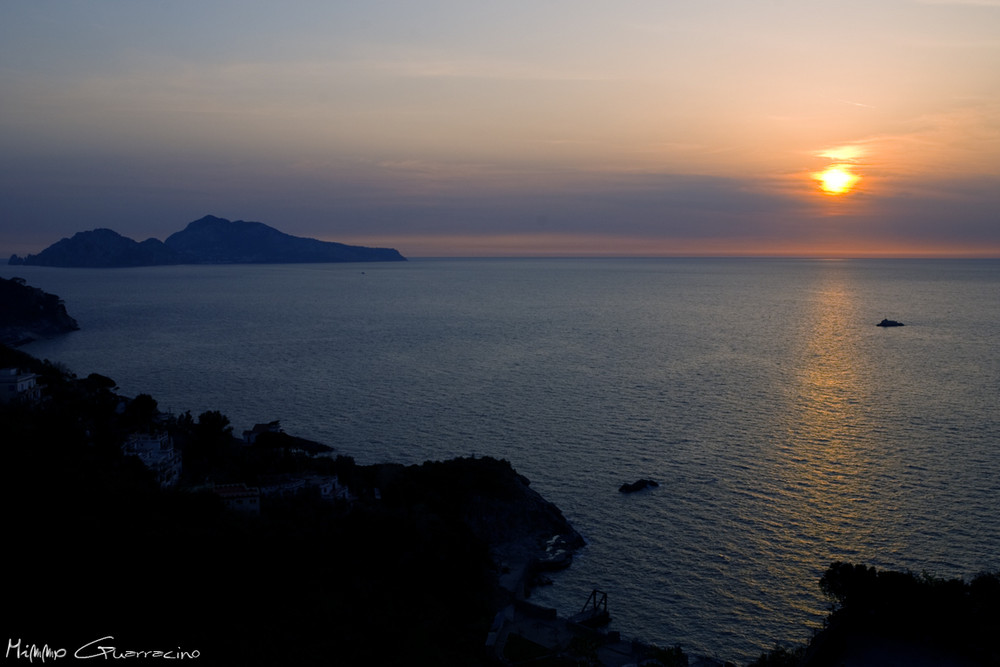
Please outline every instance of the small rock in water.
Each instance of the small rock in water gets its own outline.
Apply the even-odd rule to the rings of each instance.
[[[642,490],[649,487],[659,487],[658,483],[650,479],[641,479],[631,484],[627,483],[623,484],[619,489],[620,492],[625,493],[630,493]]]

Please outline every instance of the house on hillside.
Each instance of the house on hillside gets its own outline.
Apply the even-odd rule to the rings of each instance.
[[[260,493],[261,498],[286,498],[305,493],[316,493],[321,500],[332,501],[341,500],[350,501],[351,497],[347,487],[342,485],[336,475],[326,475],[312,474],[303,476],[291,474],[267,476],[261,480]]]
[[[337,500],[350,501],[352,500],[348,487],[341,484],[338,476],[323,476],[315,475],[310,477],[308,481],[319,490],[320,496],[323,500],[333,501]]]
[[[226,507],[230,509],[258,516],[260,512],[260,488],[250,487],[243,483],[238,484],[218,484],[214,486],[213,490],[223,501]]]
[[[298,476],[292,475],[270,475],[262,478],[260,487],[260,495],[265,498],[285,498],[294,496],[305,491],[307,487],[304,479]]]
[[[162,489],[174,486],[178,483],[182,469],[181,454],[174,448],[172,440],[167,433],[150,434],[146,433],[135,433],[130,436],[122,446],[123,455],[138,457],[155,475]]]
[[[264,433],[281,433],[280,423],[279,419],[265,424],[257,424],[250,430],[245,430],[243,433],[243,438],[245,443],[251,445],[255,443],[258,436]]]
[[[7,368],[0,370],[0,402],[7,403],[18,401],[35,401],[41,398],[41,388],[37,383],[37,374],[23,371],[17,368]]]

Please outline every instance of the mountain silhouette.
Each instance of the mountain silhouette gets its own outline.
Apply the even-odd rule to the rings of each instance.
[[[232,221],[209,215],[188,224],[186,228],[171,235],[163,242],[153,238],[138,242],[109,229],[102,228],[77,233],[71,238],[64,238],[37,254],[23,258],[13,255],[8,263],[40,266],[106,268],[185,264],[319,263],[344,262],[406,261],[396,249],[355,246],[289,235],[260,222]]]

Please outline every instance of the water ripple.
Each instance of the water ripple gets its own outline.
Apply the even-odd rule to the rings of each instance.
[[[84,329],[63,339],[33,345],[28,352],[62,361],[79,373],[99,372],[115,378],[125,393],[148,392],[174,411],[221,409],[239,429],[278,417],[290,432],[328,442],[363,463],[387,460],[409,463],[472,454],[506,457],[567,515],[589,542],[572,567],[535,594],[539,601],[573,613],[595,586],[608,592],[616,629],[643,639],[742,662],[779,642],[805,641],[828,607],[815,584],[830,561],[842,559],[957,577],[1000,566],[1000,492],[993,473],[1000,461],[1000,324],[996,308],[1000,271],[996,262],[825,262],[709,260],[540,261],[416,262],[387,266],[229,267],[165,267],[107,272],[18,267],[18,274],[65,299]],[[661,486],[638,495],[618,494],[619,484],[642,477],[657,479]],[[908,324],[890,331],[872,326],[888,313]]]

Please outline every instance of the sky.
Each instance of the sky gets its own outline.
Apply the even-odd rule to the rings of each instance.
[[[77,232],[105,226],[136,240],[163,239],[204,215],[263,222],[290,234],[354,244],[393,247],[408,257],[765,255],[828,256],[1000,256],[1000,0],[505,0],[306,1],[208,0],[4,0],[0,5],[0,253],[33,253]]]

